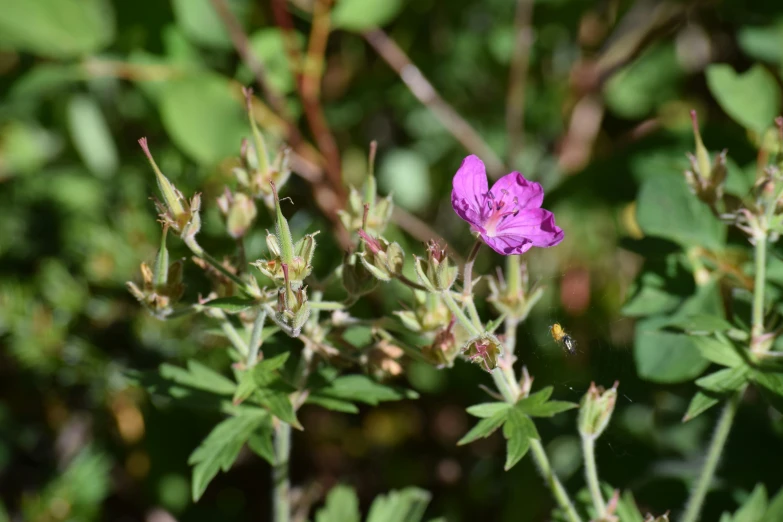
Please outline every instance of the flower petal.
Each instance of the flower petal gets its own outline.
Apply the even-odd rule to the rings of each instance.
[[[488,186],[485,167],[482,161],[475,155],[470,155],[464,159],[453,179],[452,205],[456,213],[464,220],[476,225],[480,225],[487,208],[485,204]]]
[[[540,208],[542,204],[544,196],[544,192],[542,187],[539,183],[527,180],[523,175],[518,172],[512,172],[497,180],[491,189],[492,195],[496,201],[505,196],[505,201],[511,202],[516,196],[517,200],[517,205],[519,209],[534,208]],[[504,195],[503,191],[508,193]]]
[[[499,236],[489,236],[485,234],[480,234],[485,243],[498,253],[502,255],[516,255],[524,253],[532,247],[533,243],[523,237],[507,235]]]
[[[499,237],[508,236],[515,238],[523,238],[531,242],[534,247],[548,247],[556,245],[562,241],[564,234],[562,230],[556,226],[553,212],[544,209],[536,208],[521,211],[515,216],[510,216],[498,225],[495,235]]]

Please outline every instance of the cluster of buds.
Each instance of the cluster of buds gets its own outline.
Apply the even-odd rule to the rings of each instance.
[[[612,388],[605,390],[601,387],[596,386],[594,382],[591,383],[590,387],[580,403],[578,419],[578,428],[581,436],[596,439],[601,435],[608,425],[615,407],[617,396],[617,388],[619,384],[616,380]]]
[[[692,168],[685,172],[686,181],[690,189],[699,199],[712,206],[722,199],[724,182],[727,176],[726,157],[727,153],[725,149],[715,157],[715,161],[711,164],[709,154],[702,140],[699,129],[696,111],[691,111],[691,116],[696,145],[695,154],[687,153]]]
[[[297,337],[301,332],[302,327],[306,324],[311,312],[307,297],[306,288],[301,285],[294,286],[289,276],[288,264],[282,263],[282,270],[284,277],[284,285],[278,289],[278,298],[275,318],[277,323],[285,328],[287,332],[293,337]]]
[[[292,336],[298,336],[311,312],[303,280],[312,272],[312,260],[316,249],[315,233],[306,235],[294,244],[288,222],[282,214],[279,197],[274,182],[271,187],[276,215],[275,234],[267,234],[267,244],[271,258],[252,263],[260,272],[271,280],[278,289],[278,300],[276,314],[276,322]]]
[[[420,283],[430,292],[437,293],[450,290],[456,279],[459,271],[458,267],[452,264],[446,252],[435,240],[431,240],[427,246],[427,260],[417,257],[415,258],[415,270]]]
[[[156,175],[156,182],[163,198],[163,202],[154,197],[155,204],[159,212],[159,218],[163,225],[177,233],[185,242],[195,242],[195,237],[201,228],[200,209],[201,203],[200,194],[196,194],[188,201],[183,195],[160,170],[149,149],[146,137],[138,140]]]
[[[470,361],[479,365],[488,372],[492,372],[498,365],[498,361],[502,353],[502,343],[494,335],[485,332],[467,342],[464,346],[462,350],[463,355]]]
[[[277,154],[274,160],[270,161],[265,140],[256,123],[252,108],[252,89],[246,88],[242,90],[245,96],[246,106],[253,137],[252,143],[244,139],[240,151],[240,166],[232,169],[240,188],[254,199],[262,199],[268,208],[272,209],[275,204],[275,193],[269,188],[273,185],[280,189],[288,180],[291,174],[289,162],[290,152],[288,148],[281,149]]]
[[[506,276],[498,267],[497,277],[488,277],[488,284],[491,292],[488,300],[499,313],[508,317],[512,317],[520,321],[525,321],[532,308],[542,297],[544,288],[539,286],[530,289],[528,272],[526,263],[520,261],[519,256],[507,256]]]
[[[418,290],[413,291],[415,305],[411,310],[397,311],[394,312],[399,318],[405,327],[413,332],[422,333],[428,333],[437,331],[448,322],[451,315],[448,309],[439,295]]]
[[[448,324],[437,331],[434,337],[433,342],[422,349],[422,355],[431,363],[439,368],[452,367],[453,363],[460,351],[454,331],[455,319],[452,317]]]
[[[218,207],[225,218],[226,222],[226,228],[230,236],[235,239],[242,238],[250,228],[256,218],[257,212],[256,205],[252,198],[242,192],[232,193],[227,187],[222,195],[217,198]]]
[[[361,192],[354,187],[350,188],[347,209],[338,210],[338,214],[342,224],[350,234],[362,230],[371,235],[380,236],[385,230],[391,218],[393,207],[393,203],[390,195],[384,198],[378,198],[376,182],[374,175],[374,165],[377,143],[373,141],[370,145],[370,150],[368,168],[368,174]]]
[[[169,264],[169,257],[166,245],[166,238],[168,227],[164,227],[160,249],[156,258],[153,270],[145,263],[141,263],[142,285],[141,289],[134,282],[127,282],[126,286],[133,296],[152,313],[161,319],[171,314],[173,310],[172,306],[177,303],[184,293],[185,286],[182,282],[183,264],[181,260]]]
[[[401,275],[404,263],[404,252],[397,242],[390,243],[385,239],[381,237],[376,238],[371,236],[362,229],[358,233],[363,242],[366,251],[359,253],[361,262],[368,271],[380,281],[388,282],[392,279]]]

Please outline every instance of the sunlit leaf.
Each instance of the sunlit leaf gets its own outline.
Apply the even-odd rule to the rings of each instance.
[[[729,116],[741,125],[760,134],[773,125],[774,118],[780,114],[780,89],[773,75],[762,66],[757,64],[743,73],[738,73],[728,64],[712,64],[706,68],[707,85],[718,103]]]

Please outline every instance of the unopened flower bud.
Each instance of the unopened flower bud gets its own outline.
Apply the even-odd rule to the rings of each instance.
[[[155,204],[158,210],[160,218],[164,225],[170,228],[180,235],[183,239],[192,238],[199,232],[201,224],[199,212],[200,208],[200,195],[197,194],[188,202],[181,193],[161,171],[157,165],[149,149],[146,138],[142,138],[138,141],[155,173],[157,184],[163,198],[162,202],[155,198]]]
[[[451,314],[441,297],[438,294],[415,290],[414,297],[415,305],[411,310],[399,311],[393,312],[398,316],[405,327],[412,331],[424,333],[431,332],[441,329],[443,324],[449,320]]]
[[[301,286],[297,288],[292,287],[288,272],[288,266],[284,263],[281,268],[284,275],[284,286],[278,290],[278,299],[276,313],[276,322],[285,327],[288,333],[293,337],[297,337],[300,333],[310,314],[310,308],[305,288]]]
[[[417,257],[415,260],[415,269],[420,283],[430,291],[436,293],[449,290],[456,280],[458,273],[458,267],[451,264],[450,260],[445,250],[436,241],[432,240],[428,245],[428,256],[426,261]]]
[[[603,433],[609,422],[614,409],[617,397],[617,387],[619,383],[615,382],[612,388],[605,390],[601,387],[597,387],[593,381],[580,404],[580,409],[578,419],[578,426],[580,433],[583,437],[588,437],[597,438]]]
[[[645,516],[644,521],[645,522],[669,522],[669,513],[667,510],[667,512],[659,516],[655,516],[649,513]]]
[[[232,238],[237,239],[244,236],[252,224],[257,214],[255,203],[252,199],[242,192],[238,192],[233,195],[227,187],[225,191],[218,199],[218,206],[226,219],[226,227],[229,234]]]
[[[396,242],[390,243],[381,237],[375,238],[367,234],[364,230],[360,230],[359,234],[365,245],[366,251],[360,254],[360,259],[362,263],[373,276],[382,281],[387,282],[393,278],[401,274],[404,262],[404,253],[401,248]]]
[[[360,260],[361,256],[357,254],[346,254],[343,265],[342,274],[343,284],[349,295],[357,297],[372,292],[378,285],[378,280],[367,268]]]
[[[685,172],[685,179],[692,193],[706,203],[712,205],[723,197],[723,187],[727,176],[726,157],[728,151],[724,150],[716,156],[714,164],[710,167],[710,158],[699,131],[697,115],[695,111],[691,111],[691,115],[696,146],[694,154],[687,154],[691,165],[691,170]]]
[[[437,332],[433,341],[430,345],[425,346],[422,350],[423,356],[430,362],[440,368],[452,366],[455,359],[459,352],[459,350],[453,330],[455,324],[455,320],[453,317],[448,324]]]
[[[179,260],[169,265],[169,257],[166,245],[167,226],[164,230],[161,242],[161,247],[157,255],[154,269],[145,263],[141,263],[142,283],[141,289],[134,282],[127,282],[126,286],[133,296],[159,318],[164,318],[173,311],[172,305],[176,304],[183,295],[185,286],[182,282],[183,263]]]
[[[461,351],[470,361],[479,365],[488,372],[492,372],[497,367],[498,359],[502,353],[502,345],[498,339],[493,334],[483,333],[482,334],[468,341]]]
[[[351,233],[361,230],[377,236],[382,234],[390,221],[393,208],[391,196],[384,198],[378,198],[376,182],[374,175],[374,166],[375,154],[377,146],[376,142],[371,142],[368,166],[368,174],[361,192],[352,186],[350,190],[346,209],[337,212],[344,227]]]

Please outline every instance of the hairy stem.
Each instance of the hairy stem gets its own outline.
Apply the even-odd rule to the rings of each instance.
[[[604,518],[606,514],[606,505],[603,499],[600,489],[600,484],[598,476],[594,450],[595,444],[595,437],[588,435],[582,435],[582,445],[586,480],[596,514],[598,519]]]
[[[712,439],[709,446],[705,462],[699,477],[687,503],[681,522],[698,522],[702,506],[719,461],[741,399],[746,386],[744,386],[729,398],[720,416]]]
[[[249,352],[249,347],[239,334],[226,315],[221,311],[219,315],[216,313],[216,317],[220,318],[221,322],[221,328],[229,340],[241,355],[247,357]]]
[[[479,317],[472,294],[472,273],[474,263],[483,242],[479,237],[474,244],[463,267],[463,299],[466,303],[469,316],[475,327],[482,331],[483,326]]]
[[[760,235],[755,238],[755,268],[754,291],[754,296],[752,308],[752,325],[751,338],[753,342],[764,333],[764,294],[766,279],[766,255],[767,235]]]
[[[259,355],[259,351],[262,344],[262,333],[267,314],[265,310],[259,309],[252,328],[247,359],[247,366],[252,367],[256,364]]]
[[[545,451],[541,443],[538,439],[530,439],[530,447],[533,458],[541,474],[546,481],[552,492],[558,504],[565,514],[568,522],[582,522],[568,496],[563,486],[553,471]]]
[[[453,297],[449,291],[443,291],[441,295],[445,303],[456,319],[465,329],[473,337],[480,335],[480,331],[467,316]]]
[[[290,522],[291,509],[290,500],[289,462],[291,442],[291,426],[279,420],[275,430],[274,438],[275,464],[272,471],[273,475],[274,492],[273,497],[273,522]]]
[[[397,280],[413,289],[428,292],[427,288],[418,283],[415,282],[410,279],[402,274],[400,274],[395,276]]]
[[[261,297],[248,284],[236,275],[231,272],[221,263],[215,258],[203,249],[196,241],[194,237],[190,237],[184,241],[193,254],[206,262],[236,285],[238,289],[248,296],[254,298]]]

